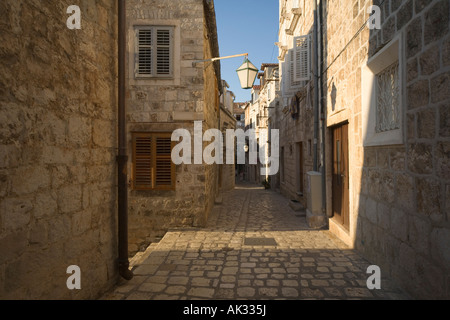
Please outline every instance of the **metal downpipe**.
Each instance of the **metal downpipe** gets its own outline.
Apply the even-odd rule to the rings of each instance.
[[[133,277],[133,273],[129,270],[128,249],[128,185],[127,162],[128,164],[127,147],[126,120],[125,89],[125,58],[126,36],[126,15],[125,0],[119,0],[118,3],[118,154],[117,158],[118,166],[118,254],[119,274],[125,279],[130,281]]]
[[[322,117],[321,115],[322,127],[322,138],[321,142],[322,156],[322,171],[321,169],[322,177],[322,209],[327,217],[327,203],[326,199],[327,195],[326,176],[326,122],[327,117],[326,116],[327,112],[326,107],[324,104],[324,98],[323,73],[324,50],[323,39],[323,5],[322,0],[320,0],[319,7],[318,16],[319,38],[319,48],[320,46],[319,55],[319,70],[320,82],[319,80],[320,92],[319,90],[320,98],[319,98]]]
[[[314,142],[313,169],[316,173],[318,170],[318,146],[319,124],[319,91],[318,82],[319,84],[318,77],[319,77],[318,70],[319,59],[318,44],[318,17],[317,2],[318,1],[314,0],[314,28],[313,33],[314,41],[314,60],[315,62],[313,67],[314,85]]]

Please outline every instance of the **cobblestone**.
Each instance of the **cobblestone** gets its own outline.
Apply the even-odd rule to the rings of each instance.
[[[223,203],[214,207],[206,228],[194,229],[170,230],[157,245],[152,244],[143,256],[142,261],[137,261],[133,270],[135,277],[130,281],[121,280],[115,289],[101,299],[125,299],[129,300],[142,299],[160,300],[195,299],[344,299],[409,299],[388,279],[382,278],[382,290],[369,290],[366,286],[367,275],[366,270],[370,263],[349,248],[326,230],[309,230],[304,216],[300,216],[289,207],[289,200],[277,193],[250,185],[240,185],[234,190],[223,194]],[[276,244],[268,245],[244,245],[245,238],[273,239]]]

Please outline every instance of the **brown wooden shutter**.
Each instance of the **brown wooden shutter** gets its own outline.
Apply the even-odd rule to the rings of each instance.
[[[172,163],[171,154],[174,144],[171,140],[171,133],[133,133],[133,173],[134,189],[139,190],[175,190],[175,174],[176,166]]]
[[[134,134],[133,139],[133,154],[134,164],[133,168],[134,184],[135,189],[151,189],[154,187],[153,170],[153,156],[152,158],[153,152],[152,138],[151,134],[142,133],[140,134]]]
[[[165,189],[174,189],[174,177],[175,167],[172,162],[171,157],[172,145],[171,136],[168,134],[157,134],[156,137],[156,146],[155,150],[156,156],[156,188]]]

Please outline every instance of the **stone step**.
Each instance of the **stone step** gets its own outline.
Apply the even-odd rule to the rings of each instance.
[[[299,202],[295,200],[290,200],[289,203],[290,208],[297,212],[304,211],[305,211],[305,207]],[[306,212],[305,213],[306,215]]]

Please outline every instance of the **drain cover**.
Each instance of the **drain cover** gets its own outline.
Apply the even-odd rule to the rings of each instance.
[[[245,238],[244,241],[244,245],[253,246],[277,246],[277,244],[274,238]]]

